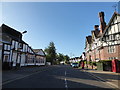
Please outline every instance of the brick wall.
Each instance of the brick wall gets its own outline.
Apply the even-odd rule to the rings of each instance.
[[[115,48],[115,53],[109,53],[108,51],[108,47],[104,47],[103,49],[97,50],[95,49],[90,52],[88,52],[86,53],[87,59],[88,62],[90,59],[90,54],[91,56],[91,60],[94,61],[95,61],[95,59],[105,60],[109,60],[109,57],[118,57],[119,61],[120,59],[120,45],[116,45]]]
[[[101,60],[108,60],[110,56],[111,57],[118,57],[119,60],[120,58],[120,45],[116,45],[115,48],[115,52],[113,53],[109,53],[108,51],[108,47],[105,47],[102,49],[100,51]]]

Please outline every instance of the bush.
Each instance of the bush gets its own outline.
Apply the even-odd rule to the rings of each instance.
[[[104,63],[112,61],[113,60],[101,60],[97,63],[101,62],[99,63]]]
[[[96,62],[94,62],[96,61],[92,62],[92,65],[97,66]]]
[[[97,66],[96,62],[94,61],[89,61],[86,63],[92,65]]]
[[[100,61],[96,63],[101,64],[99,63],[103,64],[103,70],[106,71],[111,71],[112,69],[112,60],[100,60]]]
[[[89,61],[86,63],[92,65],[92,61]]]

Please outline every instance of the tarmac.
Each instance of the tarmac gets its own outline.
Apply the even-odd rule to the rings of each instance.
[[[120,73],[118,73],[107,71],[100,71],[92,69],[80,69],[85,72],[91,76],[100,80],[107,83],[108,84],[113,86],[114,88],[119,89],[120,89]],[[21,69],[13,70],[3,71],[2,74],[2,84],[1,85],[5,83],[10,81],[11,80],[15,80],[13,79],[24,77],[28,75],[30,75],[34,73],[38,73],[36,72],[47,70],[45,69],[46,65],[45,67],[28,67],[30,68],[23,67],[19,68]],[[51,66],[47,66],[48,68]]]
[[[120,73],[118,73],[107,71],[102,71],[91,69],[83,69],[83,71],[88,73],[90,75],[104,82],[105,82],[110,85],[117,89],[120,89]]]
[[[22,67],[17,69],[7,70],[2,71],[2,83],[0,85],[2,85],[12,80],[19,79],[25,77],[29,75],[31,75],[38,72],[46,70],[46,67],[51,67],[49,66],[41,66],[39,67],[40,66],[36,67],[31,66],[33,67]]]

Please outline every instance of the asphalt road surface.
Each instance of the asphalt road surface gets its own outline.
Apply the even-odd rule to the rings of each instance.
[[[17,79],[13,81],[7,83],[2,86],[3,89],[8,88],[22,88],[20,89],[25,88],[62,88],[66,89],[73,88],[93,88],[91,89],[95,88],[97,90],[97,89],[101,89],[106,88],[104,89],[111,88],[113,87],[109,85],[102,81],[101,81],[98,79],[90,75],[89,73],[85,72],[82,70],[75,68],[73,68],[68,65],[55,65],[57,66],[46,67],[47,68],[43,70],[45,71],[40,71],[33,73],[30,75],[24,77],[20,79]]]

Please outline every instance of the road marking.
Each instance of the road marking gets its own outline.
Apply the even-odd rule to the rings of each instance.
[[[66,90],[68,87],[66,77],[66,70],[65,72],[65,86]]]
[[[67,83],[66,77],[65,79],[65,88],[68,88]]]
[[[66,75],[66,70],[65,72],[65,77]]]

